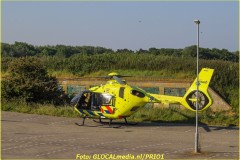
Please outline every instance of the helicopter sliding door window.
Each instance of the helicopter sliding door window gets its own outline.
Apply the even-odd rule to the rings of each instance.
[[[140,98],[144,98],[145,96],[145,94],[141,92],[136,90],[132,90],[131,93],[131,94]]]
[[[124,98],[124,93],[125,87],[120,87],[119,92],[119,96],[120,98]]]

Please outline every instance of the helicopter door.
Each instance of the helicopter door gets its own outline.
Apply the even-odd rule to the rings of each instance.
[[[91,98],[92,96],[91,100],[92,100],[91,106],[91,110],[96,111],[100,111],[101,106],[102,102],[101,94],[97,93],[92,93]]]
[[[101,94],[101,112],[107,114],[113,114],[114,112],[114,105],[113,105],[114,103],[114,99],[112,95],[106,94]]]
[[[91,103],[91,93],[89,92],[90,93],[86,93],[82,95],[79,101],[79,108],[82,109],[90,109]]]

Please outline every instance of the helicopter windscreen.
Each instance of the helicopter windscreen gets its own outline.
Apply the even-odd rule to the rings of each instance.
[[[101,94],[102,104],[100,105],[112,105],[113,103],[113,96],[112,96],[108,94]]]
[[[91,108],[94,110],[99,110],[101,106],[107,106],[105,105],[112,106],[113,104],[113,96],[108,94],[92,93],[92,104]]]

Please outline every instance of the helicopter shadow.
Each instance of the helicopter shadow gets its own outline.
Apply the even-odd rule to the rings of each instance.
[[[75,124],[79,126],[86,127],[93,127],[106,128],[121,129],[125,129],[131,127],[157,127],[155,128],[162,127],[178,127],[189,126],[194,127],[195,125],[186,120],[182,121],[171,121],[173,122],[165,121],[146,121],[135,123],[132,122],[128,123],[118,121],[114,122],[114,120],[109,126],[109,122],[94,122],[96,123],[95,125],[91,124],[86,124],[84,125],[76,123]],[[235,126],[223,127],[225,126],[210,126],[204,123],[200,123],[199,121],[199,127],[204,129],[206,132],[210,132],[218,130],[239,130],[239,128]]]
[[[162,121],[161,120],[157,121],[143,122],[139,123],[138,127],[178,127],[189,126],[194,127],[195,125],[187,121],[170,121],[172,122],[166,121]],[[199,123],[199,127],[203,128],[206,132],[210,132],[212,131],[208,125],[203,123]]]
[[[186,120],[177,120],[169,122],[169,121],[158,120],[156,121],[150,121],[150,123],[142,123],[138,126],[163,126],[167,127],[176,126],[196,126],[196,119],[195,117],[191,117],[176,110],[174,111],[178,113],[178,114],[186,118],[184,119]],[[239,128],[238,127],[234,125],[226,126],[212,126],[205,123],[199,122],[198,120],[199,127],[203,128],[206,132],[210,132],[218,130],[239,130]]]
[[[168,127],[177,126],[196,126],[196,118],[194,117],[192,117],[180,112],[177,110],[174,111],[177,112],[177,113],[185,118],[184,120],[175,120],[170,122],[168,121],[159,120],[155,121],[151,121],[153,124],[156,123],[158,127],[159,126],[166,126],[164,127],[170,126]],[[203,128],[206,132],[211,132],[211,130],[209,126],[205,123],[199,122],[198,120],[199,127]]]
[[[135,122],[129,121],[128,123],[124,123],[126,122],[120,120],[112,121],[110,125],[109,121],[107,119],[103,120],[100,122],[94,119],[93,120],[88,122],[89,123],[83,124],[85,125],[78,123],[74,123],[78,126],[85,127],[92,127],[109,128],[115,128],[122,129],[130,127],[164,127],[181,126],[194,126],[193,124],[185,123],[184,122],[184,121],[173,122],[163,121],[149,121]],[[208,129],[207,125],[202,127],[206,128],[204,129],[210,131],[210,129]]]

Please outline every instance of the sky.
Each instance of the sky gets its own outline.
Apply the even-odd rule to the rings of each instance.
[[[2,42],[13,44],[15,41],[24,42],[37,46],[44,45],[55,45],[59,44],[75,46],[97,46],[114,49],[113,50],[128,48],[134,51],[141,49],[158,48],[184,48],[188,46],[197,44],[197,26],[194,22],[195,18],[200,20],[200,47],[209,48],[227,49],[230,51],[237,51],[239,48],[239,31],[238,2],[165,2],[161,1],[155,2],[85,2],[78,1],[66,2],[10,2],[4,1],[2,4]]]

